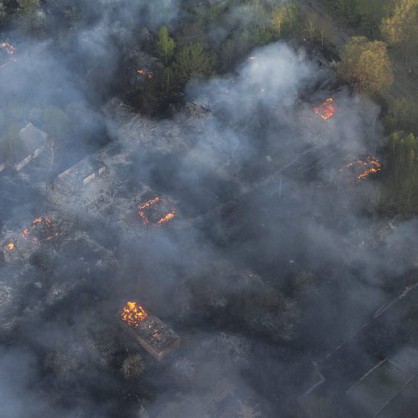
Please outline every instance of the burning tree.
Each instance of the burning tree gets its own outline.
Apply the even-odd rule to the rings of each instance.
[[[327,98],[322,104],[318,106],[313,108],[314,113],[316,114],[324,120],[327,120],[333,117],[335,113],[335,107],[334,103],[333,98]]]
[[[138,206],[138,212],[139,217],[143,220],[144,224],[151,224],[155,225],[162,224],[166,223],[174,219],[176,215],[176,211],[171,207],[169,201],[165,198],[157,197],[149,200]]]
[[[363,180],[367,179],[371,175],[376,174],[382,170],[383,166],[376,157],[372,155],[373,156],[368,156],[364,159],[359,159],[346,165],[346,168],[353,172],[353,173],[358,180]]]
[[[25,228],[22,233],[25,238],[30,239],[34,243],[52,240],[53,239],[60,235],[60,231],[58,225],[52,222],[52,220],[47,217],[39,217],[34,220],[29,228]]]

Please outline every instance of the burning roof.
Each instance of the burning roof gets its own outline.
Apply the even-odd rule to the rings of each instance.
[[[121,313],[121,320],[130,326],[136,328],[138,327],[140,322],[147,318],[147,314],[143,307],[136,302],[127,302]]]
[[[59,236],[60,234],[60,229],[50,218],[46,217],[37,217],[32,223],[30,227],[24,229],[22,233],[25,238],[30,240],[34,243],[49,241]]]
[[[363,159],[359,159],[350,163],[346,165],[346,168],[350,170],[355,176],[359,180],[366,180],[369,176],[374,175],[381,171],[383,167],[379,161],[376,156],[371,155],[366,157]]]
[[[327,120],[333,117],[336,111],[333,98],[327,98],[322,104],[313,108],[314,113],[324,120]]]
[[[120,313],[120,319],[122,328],[134,341],[138,343],[152,355],[160,361],[170,351],[179,344],[180,338],[171,328],[154,315],[148,312],[137,302],[133,301],[129,301],[122,309]]]
[[[138,206],[138,216],[142,219],[144,224],[151,224],[155,225],[162,224],[166,223],[174,219],[176,215],[176,210],[172,206],[167,198],[157,196],[152,199],[150,199],[143,203]]]

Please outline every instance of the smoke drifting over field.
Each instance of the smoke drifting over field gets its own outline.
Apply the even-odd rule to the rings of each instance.
[[[82,26],[74,29],[66,55],[58,52],[52,40],[37,45],[26,39],[19,39],[17,61],[0,69],[0,107],[5,118],[14,118],[19,129],[30,122],[43,128],[41,109],[52,104],[62,110],[69,129],[59,134],[64,151],[58,162],[61,167],[69,167],[88,154],[99,152],[106,144],[115,152],[105,158],[108,170],[105,179],[62,197],[54,187],[45,192],[45,174],[39,181],[29,175],[3,174],[0,182],[3,241],[47,211],[63,221],[59,240],[35,247],[25,261],[5,263],[0,267],[1,288],[0,413],[1,418],[40,417],[84,418],[101,417],[290,417],[297,408],[297,398],[306,388],[311,362],[320,360],[368,320],[370,314],[388,300],[384,288],[386,281],[415,267],[416,227],[414,222],[376,234],[379,225],[373,217],[380,196],[378,181],[358,181],[344,166],[364,154],[374,154],[382,140],[377,106],[364,97],[354,96],[345,89],[316,88],[324,76],[314,60],[280,42],[256,50],[229,75],[208,80],[192,80],[186,90],[187,106],[174,110],[169,120],[149,120],[113,101],[103,106],[94,88],[101,85],[104,90],[118,74],[122,44],[128,43],[141,24],[153,30],[164,24],[174,24],[180,14],[176,2],[163,0],[150,2],[102,1],[99,6],[84,1],[80,9],[85,17]],[[116,327],[116,313],[127,299],[137,299],[182,335],[182,346],[161,366],[143,354],[147,364],[140,378],[128,378],[126,358],[137,353]],[[177,217],[172,223],[155,227],[142,226],[135,209],[151,191],[171,198]],[[324,122],[311,108],[332,95],[337,110],[334,118]],[[29,112],[21,115],[15,102],[24,103]],[[242,11],[237,11],[236,19],[242,20]]]

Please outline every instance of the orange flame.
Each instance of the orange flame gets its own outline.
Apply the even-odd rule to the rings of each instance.
[[[366,179],[368,177],[373,174],[377,174],[378,172],[382,170],[383,166],[376,157],[372,155],[367,157],[363,160],[359,159],[346,165],[346,168],[352,169],[357,172],[356,177],[357,179],[362,180]]]
[[[16,246],[14,242],[9,242],[6,247],[8,251],[12,251],[14,250]]]
[[[164,199],[161,198],[157,196],[157,197],[153,198],[138,206],[138,214],[142,219],[145,224],[162,224],[168,222],[173,219],[175,218],[175,210],[172,210],[157,220],[151,220],[149,216],[146,211],[146,210],[155,205],[161,203]]]
[[[26,228],[22,231],[23,237],[27,238],[31,237],[33,243],[36,243],[40,241],[48,241],[54,238],[59,235],[59,229],[49,218],[45,217],[38,217],[33,220],[31,228]],[[40,234],[40,237],[36,236]]]
[[[313,108],[314,113],[316,114],[324,120],[327,120],[333,117],[336,111],[335,106],[333,102],[333,98],[327,98],[322,104],[318,106]]]
[[[142,306],[136,302],[129,301],[123,308],[120,315],[122,321],[128,324],[128,326],[134,327],[138,327],[140,322],[146,319],[148,315]]]
[[[135,71],[137,72],[137,74],[141,75],[150,79],[152,79],[154,77],[154,73],[145,69],[139,69]]]
[[[158,196],[153,199],[151,199],[146,202],[138,207],[139,210],[142,210],[147,208],[159,202],[161,200]]]
[[[175,218],[175,211],[173,211],[162,217],[158,222],[158,224],[162,224],[167,222]]]

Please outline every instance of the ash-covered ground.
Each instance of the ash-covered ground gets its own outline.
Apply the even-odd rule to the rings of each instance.
[[[371,366],[399,349],[417,343],[411,327],[415,313],[410,300],[392,316],[379,311],[416,283],[416,221],[401,222],[378,215],[380,187],[377,175],[362,179],[346,165],[378,152],[383,140],[378,106],[342,87],[306,52],[279,42],[256,50],[230,74],[208,80],[198,79],[187,84],[185,103],[172,106],[164,118],[148,117],[124,103],[126,95],[115,88],[120,54],[114,43],[130,38],[132,12],[154,27],[177,18],[175,1],[114,5],[102,0],[103,13],[85,7],[87,25],[74,29],[72,55],[61,56],[52,42],[36,43],[20,38],[17,61],[0,69],[1,107],[5,115],[16,97],[26,100],[28,111],[18,117],[20,127],[41,124],[37,108],[52,102],[62,109],[67,122],[58,148],[52,143],[20,171],[10,167],[0,173],[2,254],[0,272],[0,414],[1,418],[46,417],[78,418],[183,417],[305,417],[300,398],[315,382],[315,373],[325,369],[332,383],[323,396],[334,416],[353,416],[338,409],[345,392],[363,373],[355,371],[352,377],[345,370],[360,359]],[[127,300],[136,300],[179,334],[182,342],[159,363],[120,330],[118,313]],[[327,362],[333,352],[376,317],[380,324],[344,351],[343,359]],[[312,110],[332,96],[336,114],[326,120]],[[106,100],[98,99],[96,87],[113,92]],[[53,226],[38,227],[35,218],[46,217]],[[330,416],[327,408],[315,416]],[[168,15],[158,13],[163,4]],[[143,206],[159,197],[159,202]]]

